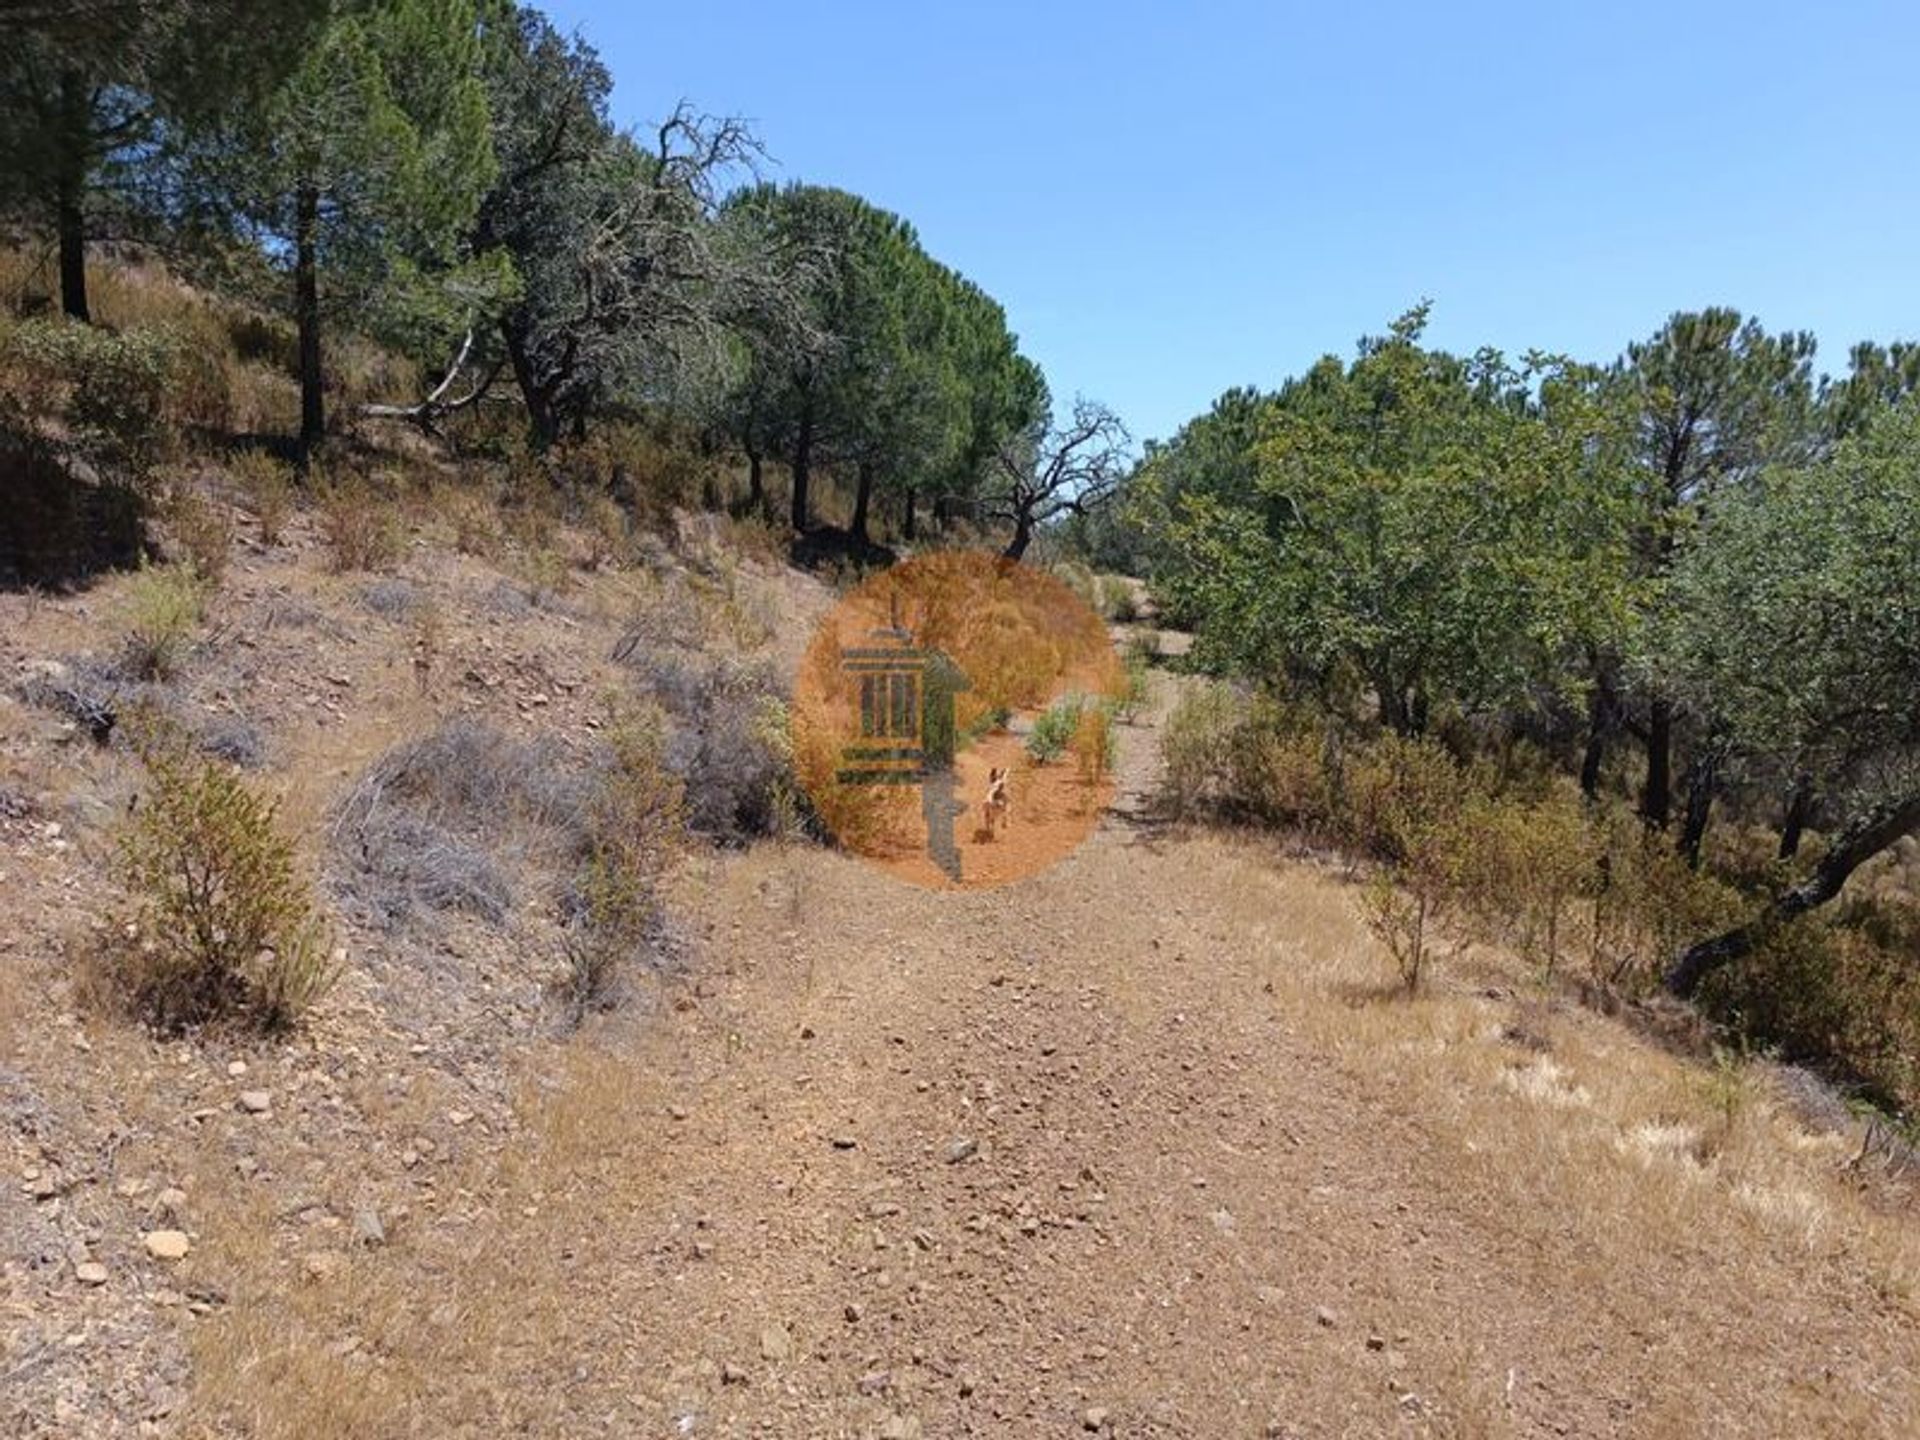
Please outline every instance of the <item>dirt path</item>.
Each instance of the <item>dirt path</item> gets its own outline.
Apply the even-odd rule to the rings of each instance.
[[[1369,998],[1380,969],[1338,880],[1220,840],[1159,834],[1141,815],[1157,763],[1149,725],[1126,735],[1117,805],[1087,846],[1042,878],[992,893],[928,893],[825,852],[769,849],[714,867],[702,908],[712,956],[729,958],[584,1066],[544,1120],[552,1161],[494,1302],[559,1333],[576,1367],[558,1409],[520,1410],[535,1430],[601,1416],[638,1434],[833,1436],[1837,1435],[1911,1433],[1919,1352],[1907,1276],[1793,1173],[1674,1149],[1702,1108],[1675,1066],[1592,1015],[1532,1011],[1519,1046],[1514,996],[1465,985],[1421,1005]],[[555,1337],[488,1342],[495,1383],[511,1393],[543,1383]],[[550,1251],[577,1288],[571,1304],[553,1304]]]

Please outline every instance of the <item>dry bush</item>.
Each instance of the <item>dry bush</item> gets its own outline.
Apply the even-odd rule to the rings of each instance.
[[[477,489],[461,488],[443,493],[436,508],[451,527],[453,544],[460,553],[487,558],[495,556],[500,552],[504,539],[501,510],[493,498]]]
[[[722,521],[723,543],[742,558],[765,565],[777,566],[785,563],[788,553],[788,534],[784,528],[776,525],[763,516],[725,516]]]
[[[183,664],[205,612],[205,585],[191,566],[184,564],[146,566],[130,579],[118,606],[122,637],[119,667],[124,674],[136,680],[162,682],[172,678]]]
[[[263,450],[251,449],[239,452],[230,459],[227,468],[254,514],[261,544],[276,547],[283,539],[286,526],[293,513],[295,497],[294,476],[290,466]]]
[[[1363,893],[1363,914],[1369,926],[1392,953],[1407,992],[1417,992],[1425,972],[1432,926],[1456,896],[1467,849],[1463,812],[1468,795],[1466,776],[1452,756],[1434,742],[1388,735],[1350,758],[1341,777],[1343,806],[1336,817],[1348,846],[1384,862]]]
[[[1243,718],[1227,742],[1224,804],[1231,814],[1260,823],[1296,829],[1320,838],[1332,838],[1338,833],[1338,793],[1341,753],[1336,732],[1324,718],[1302,708],[1264,696],[1247,703]]]
[[[1746,914],[1750,905],[1735,891],[1708,874],[1691,869],[1663,833],[1648,830],[1635,815],[1622,809],[1607,811],[1597,820],[1601,867],[1591,933],[1590,966],[1594,980],[1604,986],[1646,989],[1657,983],[1660,966],[1686,944],[1720,930]]]
[[[395,576],[370,583],[361,593],[362,603],[374,613],[391,620],[402,620],[411,616],[419,602],[418,590],[411,582]]]
[[[784,833],[796,824],[798,791],[788,737],[788,718],[780,675],[769,662],[747,660],[690,647],[635,646],[624,649],[621,657],[644,691],[669,717],[665,764],[683,782],[688,823],[695,832],[721,843],[739,843],[758,836]]]
[[[1161,798],[1174,815],[1192,819],[1223,799],[1232,774],[1232,749],[1235,736],[1247,710],[1246,702],[1224,684],[1201,680],[1184,689],[1162,728],[1163,781]]]
[[[299,427],[300,409],[298,382],[284,371],[253,363],[242,363],[231,367],[228,378],[233,429],[236,433],[257,436],[284,435],[294,432]]]
[[[244,769],[254,769],[261,765],[267,756],[265,740],[255,726],[240,716],[213,716],[197,727],[195,740],[202,752]]]
[[[1050,567],[1050,573],[1076,595],[1086,606],[1097,614],[1102,613],[1102,595],[1099,577],[1085,564],[1076,560],[1062,560]]]
[[[256,795],[225,766],[192,753],[179,736],[151,729],[139,741],[149,783],[120,844],[125,879],[139,909],[124,938],[104,956],[112,982],[151,1023],[168,1030],[227,1021],[273,1031],[289,1026],[331,985],[339,970],[308,885],[297,870],[293,845],[277,830],[274,805]]]
[[[334,336],[328,352],[327,387],[337,395],[341,413],[347,414],[373,402],[406,403],[422,394],[419,365],[361,335],[347,332]]]
[[[1111,775],[1117,758],[1118,739],[1114,724],[1114,708],[1106,702],[1096,700],[1081,704],[1068,746],[1075,759],[1080,779],[1086,786],[1095,784]]]
[[[297,333],[291,321],[257,311],[236,309],[227,312],[225,322],[228,344],[236,359],[247,364],[261,364],[284,375],[295,375],[298,366]]]
[[[316,479],[312,486],[318,506],[320,531],[329,553],[329,564],[338,573],[381,570],[395,565],[403,552],[406,536],[395,506],[365,477],[351,475],[338,479]]]
[[[564,942],[567,970],[560,990],[569,1015],[575,1024],[591,1010],[611,1008],[619,998],[620,962],[653,946],[664,914],[659,885],[684,832],[682,783],[666,767],[666,717],[647,707],[617,718],[607,733],[607,753],[588,807],[588,844],[579,891]]]
[[[633,529],[629,513],[608,495],[597,494],[585,497],[578,505],[577,515],[584,542],[581,557],[582,568],[592,571],[619,568],[631,558],[633,545]]]
[[[232,514],[226,506],[198,492],[182,488],[171,497],[163,512],[167,530],[180,555],[181,562],[189,566],[206,587],[217,588],[224,580],[235,530]]]
[[[724,476],[719,462],[703,455],[686,439],[658,436],[645,426],[607,425],[587,443],[592,453],[569,455],[564,463],[585,482],[608,492],[636,513],[664,521],[675,508],[717,508]]]
[[[471,913],[494,925],[504,923],[514,904],[513,873],[524,854],[537,846],[572,854],[586,845],[591,780],[557,743],[521,741],[477,722],[460,718],[386,753],[359,782],[341,805],[332,826],[332,846],[345,868],[342,884],[389,925],[402,923],[419,908]]]

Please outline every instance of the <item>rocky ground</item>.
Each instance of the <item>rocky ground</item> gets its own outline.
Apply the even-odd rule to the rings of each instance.
[[[1447,956],[1427,998],[1399,1000],[1339,871],[1247,839],[1172,831],[1154,821],[1155,716],[1125,731],[1117,799],[1088,843],[1046,874],[991,892],[931,892],[799,841],[693,855],[675,878],[675,963],[634,981],[628,1005],[573,1032],[554,1015],[551,905],[530,887],[507,917],[382,928],[334,888],[349,976],[291,1043],[156,1039],[86,1006],[70,955],[112,911],[110,825],[136,784],[130,762],[18,698],[0,701],[0,1168],[0,1428],[29,1436],[834,1436],[1907,1435],[1920,1408],[1920,1237],[1901,1195],[1849,1166],[1859,1138],[1790,1106],[1761,1070],[1726,1081],[1527,981],[1493,954]],[[367,609],[364,578],[326,576],[300,544],[244,558],[179,698],[198,712],[242,715],[326,875],[325,826],[340,797],[387,747],[454,712],[481,715],[519,737],[588,744],[631,608],[656,591],[599,575],[545,606],[479,561],[417,543],[400,577],[438,604],[441,666],[420,694],[406,625]],[[98,647],[112,600],[110,588],[73,600],[0,599],[7,674]],[[729,583],[774,618],[769,644],[830,597],[787,571],[747,566]]]

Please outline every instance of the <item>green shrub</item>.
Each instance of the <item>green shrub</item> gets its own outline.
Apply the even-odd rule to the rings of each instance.
[[[1080,723],[1083,701],[1079,695],[1069,695],[1057,700],[1035,720],[1026,742],[1027,752],[1040,764],[1052,763],[1060,759],[1074,738]]]
[[[1230,775],[1234,735],[1245,713],[1245,705],[1226,685],[1211,681],[1196,681],[1183,690],[1162,728],[1162,751],[1164,766],[1163,799],[1176,816],[1191,817],[1222,800]]]
[[[57,413],[70,425],[76,440],[98,466],[140,481],[173,452],[179,438],[170,393],[179,368],[179,347],[172,336],[160,330],[136,329],[119,334],[64,319],[37,319],[13,328],[0,363],[12,388],[34,413]]]
[[[274,805],[255,795],[227,766],[194,753],[177,735],[149,732],[139,741],[149,783],[120,841],[125,881],[138,907],[129,941],[112,955],[112,976],[141,1014],[166,1031],[218,1022],[237,1022],[268,1031],[290,1026],[337,978],[338,966],[307,882],[298,874],[293,845],[277,830]]]
[[[1097,576],[1098,591],[1101,602],[1101,611],[1106,618],[1117,623],[1131,623],[1138,619],[1141,612],[1134,582],[1128,577],[1121,575]]]
[[[1462,899],[1485,932],[1512,943],[1521,955],[1539,964],[1549,977],[1572,944],[1582,916],[1576,912],[1597,896],[1602,869],[1603,840],[1576,798],[1562,792],[1532,804],[1510,799],[1475,798],[1463,816]]]
[[[184,661],[205,611],[205,585],[189,564],[178,564],[144,567],[129,580],[120,608],[123,632],[120,668],[133,679],[163,682],[176,674]]]

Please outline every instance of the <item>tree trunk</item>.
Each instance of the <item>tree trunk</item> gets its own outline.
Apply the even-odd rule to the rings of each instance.
[[[1580,771],[1580,784],[1583,796],[1590,803],[1597,800],[1608,738],[1612,723],[1612,699],[1605,681],[1596,678],[1589,700],[1589,731]]]
[[[300,182],[295,197],[295,301],[301,405],[299,452],[303,467],[324,437],[325,423],[321,326],[317,273],[318,190],[310,181]]]
[[[523,328],[510,314],[502,319],[501,330],[510,362],[527,411],[529,423],[537,449],[547,450],[559,439],[559,421],[550,395],[536,373]]]
[[[1032,539],[1032,522],[1029,516],[1022,514],[1017,518],[1013,536],[1003,553],[1005,558],[1017,561],[1023,557]]]
[[[1686,786],[1686,807],[1683,827],[1677,848],[1690,868],[1697,871],[1700,867],[1703,839],[1709,823],[1714,793],[1717,783],[1718,757],[1709,752],[1704,754],[1689,768]]]
[[[792,486],[790,513],[790,524],[796,535],[804,534],[808,528],[809,514],[809,495],[813,434],[813,417],[810,401],[803,406],[792,458],[791,472]]]
[[[904,496],[903,537],[908,543],[916,540],[917,500],[917,492],[913,489],[908,489]]]
[[[1813,793],[1811,781],[1803,776],[1796,783],[1788,798],[1779,841],[1778,858],[1784,862],[1797,856],[1806,824],[1811,817],[1813,805]]]
[[[1648,826],[1663,829],[1668,825],[1671,813],[1671,780],[1672,710],[1669,702],[1657,698],[1651,703],[1646,743],[1647,770],[1641,805],[1641,817]]]
[[[756,516],[763,516],[767,513],[762,456],[756,444],[749,442],[747,446],[749,493],[748,501],[750,512]]]
[[[1398,682],[1377,674],[1374,679],[1374,686],[1378,702],[1381,722],[1397,735],[1410,737],[1417,733],[1414,714],[1407,691]]]
[[[1904,836],[1920,829],[1920,791],[1874,808],[1842,833],[1808,879],[1777,897],[1752,921],[1691,946],[1674,959],[1664,977],[1667,990],[1682,998],[1692,998],[1708,974],[1748,954],[1771,932],[1835,898],[1855,870]]]
[[[875,474],[871,462],[863,459],[857,467],[855,501],[849,528],[849,537],[864,546],[870,543],[868,519]]]
[[[86,231],[84,210],[90,106],[83,77],[69,70],[61,77],[61,143],[56,199],[61,305],[65,315],[83,322],[90,322],[86,267]]]

